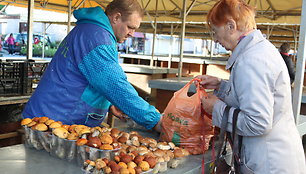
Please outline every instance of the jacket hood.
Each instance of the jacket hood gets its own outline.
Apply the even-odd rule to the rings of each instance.
[[[77,20],[76,24],[82,24],[86,23],[95,24],[102,27],[103,28],[109,32],[113,37],[116,41],[116,37],[115,36],[111,25],[109,19],[101,7],[97,6],[98,7],[86,8],[82,8],[74,11],[73,14],[74,16]]]

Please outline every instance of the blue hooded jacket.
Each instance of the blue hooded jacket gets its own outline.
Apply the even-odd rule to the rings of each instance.
[[[117,42],[109,20],[103,10],[98,6],[93,8],[84,8],[74,11],[74,15],[77,20],[77,25],[66,37],[60,45],[56,53],[45,72],[37,88],[28,102],[23,112],[23,117],[28,118],[46,116],[57,121],[61,121],[65,124],[84,124],[90,126],[98,126],[103,120],[110,106],[114,105],[120,109],[137,123],[149,129],[153,128],[158,122],[160,118],[160,114],[156,110],[154,106],[150,105],[140,97],[136,91],[128,81],[124,72],[118,62]]]

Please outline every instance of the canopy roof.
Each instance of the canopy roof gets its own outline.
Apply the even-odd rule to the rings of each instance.
[[[282,42],[289,41],[293,42],[294,38],[294,32],[298,37],[298,33],[295,32],[299,30],[299,28],[302,4],[302,0],[246,0],[247,3],[256,8],[257,11],[256,20],[259,29],[260,29],[269,36],[271,33],[270,40],[276,42]],[[158,27],[157,33],[170,34],[171,22],[175,29],[176,27],[174,35],[180,32],[179,26],[182,20],[182,12],[184,0],[138,0],[145,10],[146,14],[143,20],[140,31],[147,32],[153,32],[152,23],[157,15]],[[186,35],[190,36],[209,37],[209,32],[205,23],[207,14],[209,10],[217,0],[186,0],[187,9],[186,26]],[[64,12],[68,11],[68,0],[35,0],[35,9],[45,9],[55,11]],[[104,9],[111,0],[71,0],[72,4],[72,10],[85,7],[91,7],[100,6]],[[24,0],[3,0],[0,4],[27,7],[28,1]]]

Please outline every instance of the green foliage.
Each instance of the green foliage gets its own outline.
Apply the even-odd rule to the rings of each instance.
[[[44,53],[44,57],[53,57],[55,53],[57,50],[58,45],[55,43],[53,43],[49,46],[45,46]],[[37,45],[33,45],[33,56],[37,57],[41,57],[42,55],[42,44],[35,44]],[[22,55],[26,55],[27,51],[27,50],[26,46],[25,46],[21,47],[21,49],[20,54]]]

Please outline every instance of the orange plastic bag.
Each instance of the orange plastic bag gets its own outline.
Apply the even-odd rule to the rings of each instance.
[[[172,141],[176,145],[182,147],[186,149],[192,154],[199,154],[203,153],[208,149],[209,145],[209,141],[213,134],[213,129],[211,117],[209,119],[209,116],[204,114],[201,105],[201,98],[207,95],[204,89],[197,88],[196,93],[189,97],[187,94],[190,86],[195,81],[201,81],[198,79],[193,79],[181,89],[177,91],[169,102],[165,110],[161,125],[162,127],[162,131],[160,136],[160,140],[169,142]]]

